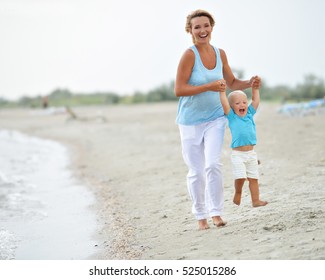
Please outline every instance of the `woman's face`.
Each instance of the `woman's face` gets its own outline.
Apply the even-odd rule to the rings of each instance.
[[[210,41],[211,37],[212,27],[210,23],[209,18],[205,16],[199,16],[201,17],[196,17],[191,20],[191,33],[196,43],[205,43]]]

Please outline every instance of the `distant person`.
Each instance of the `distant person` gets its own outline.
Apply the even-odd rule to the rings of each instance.
[[[42,99],[42,106],[44,109],[48,108],[49,104],[48,96],[43,96]]]
[[[243,91],[237,90],[230,93],[228,99],[225,91],[220,91],[220,98],[223,109],[227,118],[232,137],[231,147],[232,149],[231,159],[234,179],[235,194],[234,195],[233,202],[237,205],[241,204],[242,189],[246,179],[248,180],[252,203],[253,207],[265,206],[268,202],[260,200],[258,178],[259,180],[258,163],[257,155],[254,149],[257,141],[255,123],[253,118],[259,105],[260,99],[259,89],[256,87],[252,87],[252,103],[248,106],[247,96]]]
[[[223,143],[226,120],[219,96],[219,91],[225,91],[226,85],[232,89],[245,89],[252,86],[259,87],[261,81],[254,76],[249,80],[238,80],[234,75],[228,63],[225,51],[210,44],[211,36],[215,22],[212,15],[208,12],[203,10],[196,10],[187,16],[185,30],[192,35],[193,46],[187,49],[182,56],[178,66],[175,84],[175,96],[180,97],[178,107],[176,122],[179,126],[184,161],[188,167],[187,182],[188,189],[192,202],[192,211],[198,221],[199,229],[208,229],[209,225],[207,220],[210,216],[214,225],[218,227],[226,226],[226,222],[221,218],[224,208],[224,202],[223,183],[221,171],[221,151]]]

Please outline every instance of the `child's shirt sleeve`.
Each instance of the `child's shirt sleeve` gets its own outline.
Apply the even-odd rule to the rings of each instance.
[[[230,120],[233,119],[235,114],[232,108],[230,108],[230,110],[228,114],[229,115],[225,115],[229,121]]]

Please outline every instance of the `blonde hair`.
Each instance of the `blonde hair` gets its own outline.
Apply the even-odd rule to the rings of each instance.
[[[185,31],[188,33],[190,33],[192,27],[191,20],[194,18],[203,16],[208,17],[209,21],[211,26],[214,27],[215,23],[215,21],[212,15],[208,12],[204,10],[199,9],[192,12],[192,13],[187,16],[186,20]],[[192,35],[192,40],[194,44],[195,42],[193,37]]]
[[[232,91],[228,96],[228,100],[230,104],[231,105],[232,105],[233,97],[237,95],[242,95],[246,97],[247,99],[247,97],[246,93],[240,90],[234,90],[236,91]]]

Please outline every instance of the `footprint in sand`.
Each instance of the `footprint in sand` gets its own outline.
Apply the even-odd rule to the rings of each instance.
[[[270,226],[264,226],[263,229],[269,231],[275,232],[279,231],[283,231],[286,230],[286,226],[282,223],[277,223],[279,224],[275,224]]]

